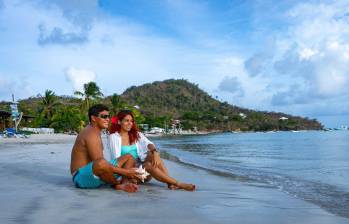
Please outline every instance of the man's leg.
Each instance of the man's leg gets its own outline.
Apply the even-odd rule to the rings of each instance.
[[[110,167],[111,165],[109,162],[104,159],[101,159],[93,161],[93,171],[94,175],[98,176],[103,182],[113,185],[117,184],[117,181]]]
[[[104,159],[100,159],[93,162],[93,173],[97,176],[104,182],[114,186],[115,189],[119,190],[123,190],[127,192],[135,192],[138,190],[138,186],[135,185],[131,183],[120,184],[115,177],[113,172],[112,170],[112,166],[109,162]],[[127,158],[126,161],[122,161],[123,163],[127,163]]]

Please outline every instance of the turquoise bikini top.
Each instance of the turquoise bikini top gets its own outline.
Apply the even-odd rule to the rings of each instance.
[[[121,156],[128,154],[131,154],[132,155],[134,159],[138,159],[139,157],[137,152],[137,148],[136,144],[132,144],[134,145],[121,146]]]

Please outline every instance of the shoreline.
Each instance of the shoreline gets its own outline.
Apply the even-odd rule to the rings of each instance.
[[[75,139],[77,135],[63,134],[56,133],[52,134],[31,134],[26,137],[28,138],[18,137],[9,137],[11,138],[5,137],[7,138],[0,137],[0,145],[3,144],[14,144],[19,143],[38,144],[47,144],[60,143],[64,143],[69,142]]]
[[[68,142],[76,138],[77,134],[51,133],[53,134],[31,134],[26,137],[6,137],[0,136],[0,144],[25,143],[31,144],[40,143],[44,144],[51,143],[61,143]],[[293,130],[287,131],[237,131],[239,132],[233,131],[220,131],[216,130],[214,131],[206,131],[190,132],[186,132],[178,134],[170,134],[158,133],[154,134],[143,132],[146,137],[154,138],[159,137],[194,136],[206,135],[219,134],[229,133],[234,134],[239,134],[260,133],[274,133],[291,132],[295,133],[304,132],[314,131],[329,132],[325,130],[301,130],[297,131]],[[345,130],[330,130],[333,131],[347,131]]]
[[[344,130],[291,130],[265,131],[225,131],[216,130],[212,131],[207,131],[189,132],[173,134],[157,133],[156,134],[143,132],[147,137],[164,137],[183,136],[198,136],[202,135],[221,134],[227,133],[238,134],[259,133],[275,133],[290,132],[295,133],[302,132],[321,131],[319,132],[336,131],[346,131]]]

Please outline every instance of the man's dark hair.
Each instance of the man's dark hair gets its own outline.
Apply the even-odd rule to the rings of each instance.
[[[88,115],[90,123],[91,121],[91,116],[98,116],[100,112],[105,111],[109,111],[109,108],[106,106],[102,104],[97,104],[92,106],[89,108]]]

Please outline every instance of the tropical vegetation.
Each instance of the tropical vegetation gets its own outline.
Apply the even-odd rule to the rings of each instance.
[[[30,127],[47,127],[54,128],[56,132],[79,132],[88,122],[87,111],[90,106],[97,103],[103,103],[110,107],[112,116],[122,109],[129,109],[133,111],[137,123],[142,124],[147,124],[152,127],[170,128],[173,123],[179,124],[184,129],[188,129],[208,131],[260,131],[283,130],[307,130],[311,129],[318,130],[324,127],[316,120],[280,113],[272,112],[256,111],[238,107],[218,100],[208,94],[199,88],[199,86],[182,79],[177,80],[171,79],[163,81],[150,83],[139,86],[133,86],[127,89],[120,95],[115,93],[110,96],[102,97],[104,96],[99,87],[95,82],[90,82],[85,84],[83,90],[74,92],[75,96],[58,96],[51,90],[46,90],[43,96],[39,95],[25,99],[19,101],[19,110],[25,114],[33,117],[33,119],[26,120],[20,125]],[[9,110],[9,102],[0,102],[0,109]]]

